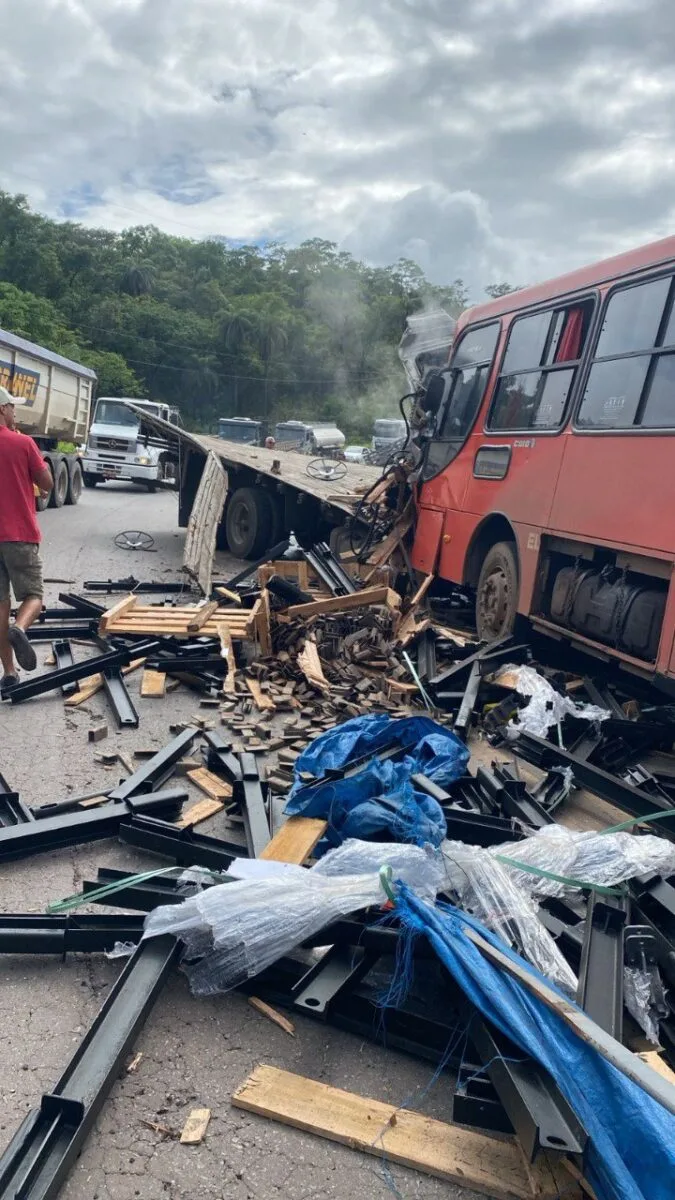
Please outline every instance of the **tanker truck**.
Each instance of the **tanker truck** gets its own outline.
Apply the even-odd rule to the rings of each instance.
[[[38,509],[76,504],[80,497],[83,484],[82,458],[78,447],[86,440],[92,393],[97,378],[93,370],[0,328],[0,382],[16,400],[16,425],[20,431],[31,436],[38,446],[51,470],[54,485],[48,497],[38,497],[36,502]],[[59,445],[74,446],[73,451],[59,450]]]

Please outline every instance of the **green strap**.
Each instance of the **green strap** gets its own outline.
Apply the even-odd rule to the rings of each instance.
[[[128,886],[138,884],[157,877],[176,871],[178,867],[174,866],[160,868],[139,874],[129,876],[111,882],[85,894],[77,893],[60,900],[52,902],[47,906],[47,913],[59,913],[72,910],[107,896],[112,895]],[[208,874],[216,877],[219,873],[209,871]]]
[[[538,867],[501,855],[496,855],[497,860],[507,865],[531,874],[576,888],[589,889],[603,895],[617,896],[622,894],[621,889],[606,887],[572,877],[562,876]]]
[[[393,904],[396,902],[396,896],[393,887],[393,871],[391,865],[385,864],[380,867],[379,872],[379,877],[381,885],[389,901]]]
[[[604,834],[619,832],[645,822],[651,822],[668,817],[675,816],[675,807],[667,810],[661,810],[639,817],[632,818],[621,823],[604,829],[597,832]]]

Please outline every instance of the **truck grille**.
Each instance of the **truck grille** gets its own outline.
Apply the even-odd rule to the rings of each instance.
[[[110,437],[98,437],[96,440],[97,449],[101,450],[116,451],[126,453],[136,448],[134,443],[129,443],[127,439],[123,439]]]

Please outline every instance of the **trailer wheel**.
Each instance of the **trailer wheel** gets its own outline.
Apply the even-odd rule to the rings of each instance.
[[[82,493],[83,485],[83,476],[82,469],[79,462],[73,462],[71,470],[69,474],[68,487],[65,502],[68,505],[74,505],[78,503]]]
[[[226,539],[231,553],[239,558],[255,559],[261,556],[272,543],[273,513],[269,496],[262,488],[241,487],[235,490],[227,505],[225,523]]]
[[[53,485],[52,489],[47,496],[43,496],[41,493],[36,496],[36,509],[39,513],[45,511],[51,504],[51,498],[53,494]],[[49,468],[53,478],[53,465],[49,460],[45,460],[46,464]]]
[[[66,462],[62,459],[54,464],[52,471],[54,479],[54,485],[49,500],[49,507],[61,508],[65,502],[68,489],[68,468]]]
[[[513,542],[502,542],[494,544],[486,555],[481,568],[476,593],[475,609],[477,630],[481,640],[493,641],[512,632],[516,621],[518,601],[518,571],[515,546]]]

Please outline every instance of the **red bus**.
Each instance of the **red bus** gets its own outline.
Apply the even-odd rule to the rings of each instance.
[[[415,568],[475,589],[477,627],[481,636],[492,640],[511,630],[519,613],[550,633],[566,636],[647,676],[675,676],[675,236],[468,310],[459,320],[449,364],[434,382],[435,430],[425,447],[417,488],[418,517],[412,559]]]

